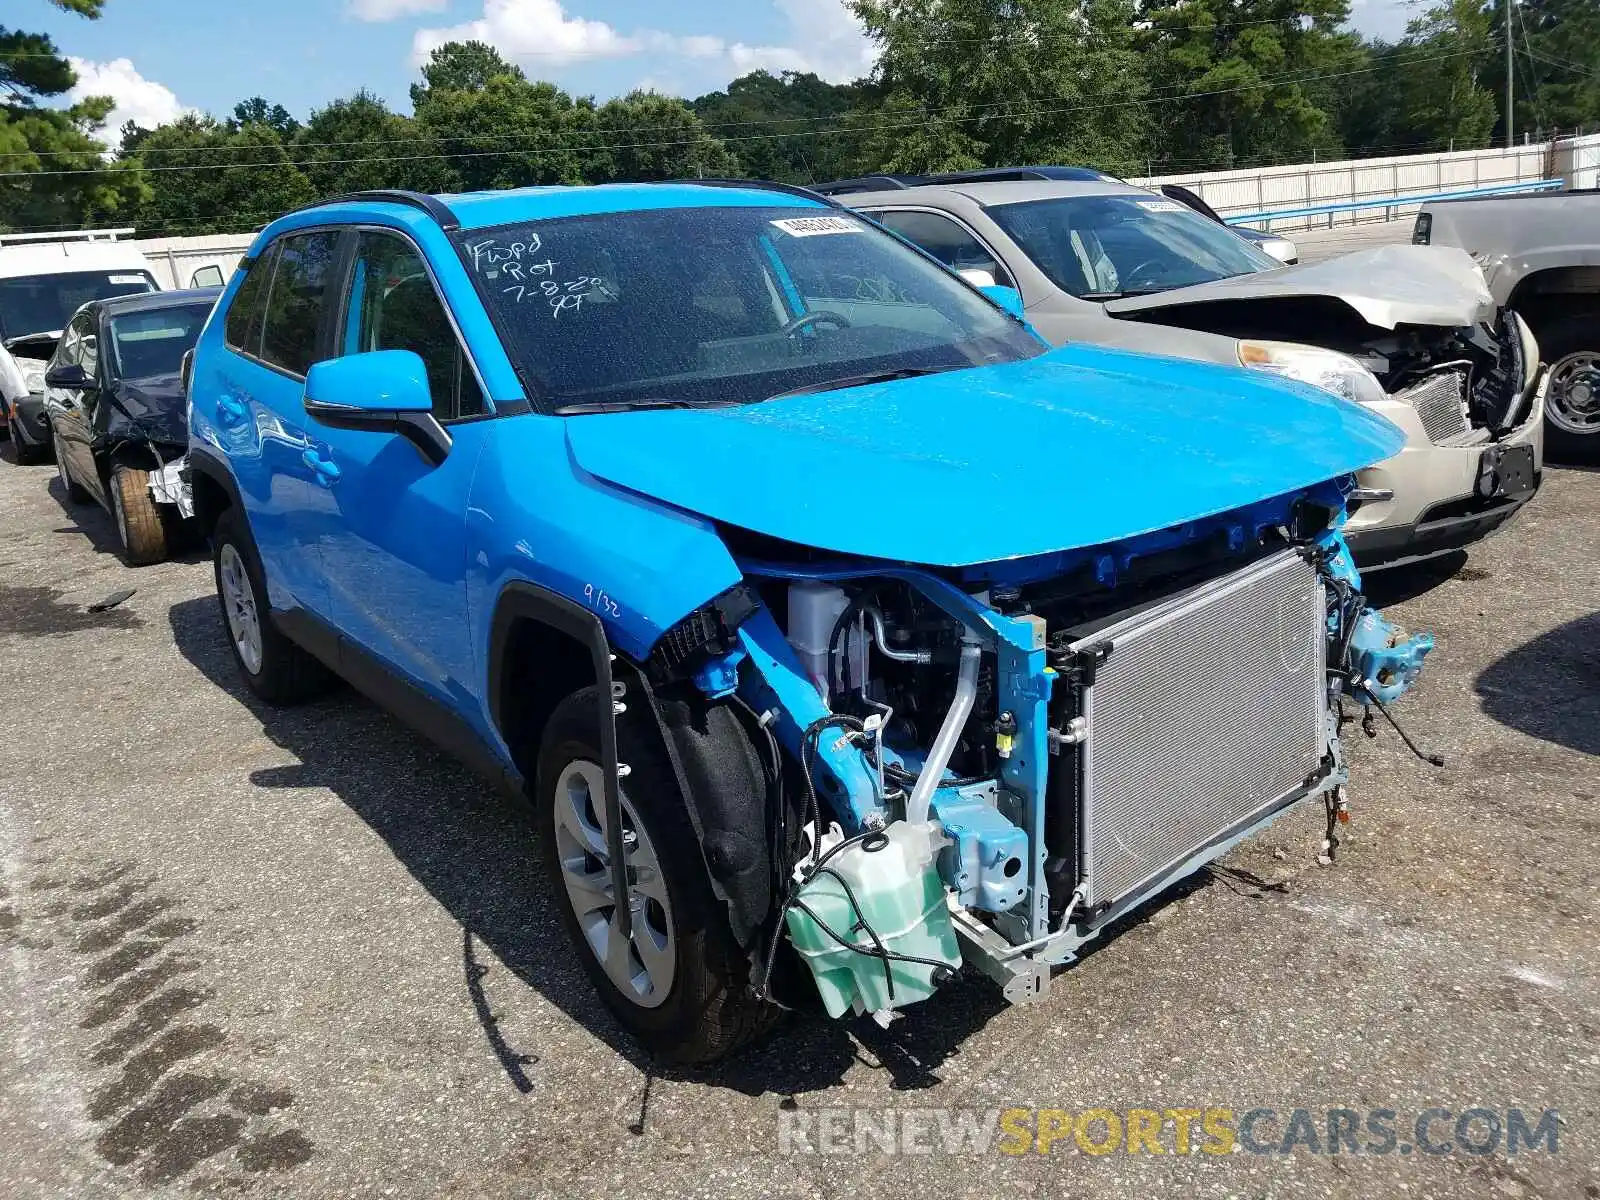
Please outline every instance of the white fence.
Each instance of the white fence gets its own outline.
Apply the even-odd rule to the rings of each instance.
[[[1600,187],[1600,134],[1508,148],[1293,165],[1153,177],[1140,183],[1178,183],[1195,191],[1222,215],[1293,210],[1397,196],[1471,190],[1559,177],[1572,187]],[[1411,215],[1418,205],[1398,205],[1362,210],[1272,219],[1272,229],[1287,231]]]

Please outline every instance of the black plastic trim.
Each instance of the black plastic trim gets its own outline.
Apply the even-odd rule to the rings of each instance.
[[[391,203],[420,209],[432,217],[443,231],[452,232],[460,229],[460,220],[452,210],[436,197],[422,193],[398,189],[373,189],[347,193],[318,201],[295,211],[303,211],[342,203],[365,202]]]
[[[621,937],[631,937],[631,911],[622,833],[611,648],[600,617],[568,598],[521,580],[509,582],[497,601],[491,627],[488,678],[490,716],[497,728],[504,730],[501,711],[502,674],[508,640],[516,620],[524,618],[543,622],[589,647],[596,683],[609,858],[614,896],[618,898],[615,915]]]
[[[336,429],[367,431],[397,434],[411,442],[431,465],[438,466],[444,462],[454,444],[451,436],[430,412],[406,412],[391,410],[372,410],[315,401],[307,397],[303,402],[304,411],[321,425]]]
[[[470,724],[314,614],[302,608],[270,612],[275,626],[295,643],[308,651],[364,695],[482,776],[512,794],[521,794],[521,777]]]

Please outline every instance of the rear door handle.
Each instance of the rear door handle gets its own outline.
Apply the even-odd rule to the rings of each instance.
[[[321,485],[331,487],[342,475],[337,463],[323,457],[314,449],[306,449],[302,455],[302,461],[315,475]]]

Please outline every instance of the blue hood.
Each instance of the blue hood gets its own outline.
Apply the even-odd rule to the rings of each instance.
[[[567,438],[576,464],[598,478],[717,521],[832,552],[951,568],[1094,546],[1199,519],[1299,490],[1374,464],[1399,451],[1405,438],[1390,421],[1319,389],[1235,368],[1072,345],[1020,362],[714,410],[664,410],[568,417]]]

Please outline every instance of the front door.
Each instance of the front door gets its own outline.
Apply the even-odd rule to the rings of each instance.
[[[98,389],[94,386],[98,379],[99,347],[96,318],[91,313],[80,313],[70,323],[50,363],[51,367],[70,365],[82,366],[90,385],[80,388],[47,387],[44,401],[59,466],[109,510],[109,501],[92,453],[94,407],[98,402]]]
[[[335,624],[356,646],[436,699],[459,704],[473,696],[473,659],[466,619],[465,510],[477,456],[490,422],[469,420],[486,412],[483,393],[419,249],[395,232],[362,231],[350,267],[338,343],[341,355],[400,349],[416,352],[425,364],[436,418],[453,435],[454,447],[439,466],[429,463],[411,442],[394,433],[312,427],[313,449],[336,475],[327,492],[338,510],[321,546]]]

